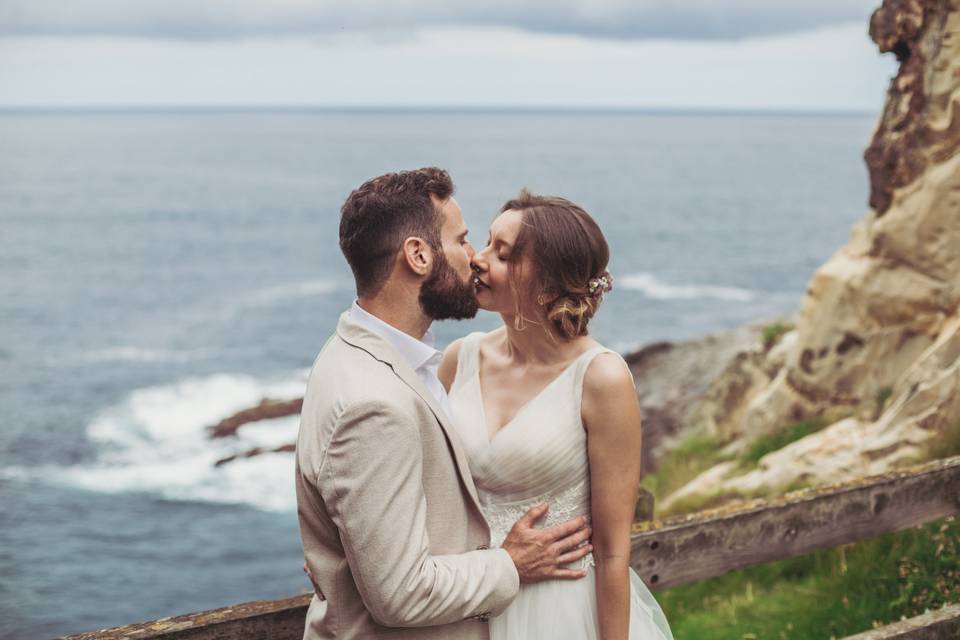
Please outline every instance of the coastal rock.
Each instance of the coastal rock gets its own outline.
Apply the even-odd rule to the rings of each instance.
[[[282,401],[265,398],[258,405],[240,411],[222,420],[218,423],[208,428],[208,434],[210,438],[222,438],[236,436],[238,429],[244,425],[260,421],[290,416],[299,414],[302,408],[303,398]],[[218,459],[213,465],[217,467],[239,459],[248,458],[267,453],[291,453],[295,451],[295,443],[288,443],[273,448],[255,447],[244,452],[231,455]]]
[[[782,344],[782,367],[766,384],[756,369],[777,364],[748,357],[740,368],[728,370],[712,387],[717,390],[695,412],[713,433],[737,436],[741,448],[754,438],[801,420],[843,415],[832,424],[761,458],[756,468],[742,474],[709,470],[669,497],[666,503],[697,493],[773,491],[803,483],[831,482],[886,471],[916,457],[924,443],[960,421],[960,335],[960,19],[960,0],[885,0],[871,20],[870,33],[882,52],[894,52],[901,65],[891,84],[882,116],[865,157],[871,180],[870,204],[874,209],[854,228],[848,241],[813,275],[802,302],[795,335]]]
[[[960,113],[955,106],[956,78],[951,78],[950,55],[956,55],[955,13],[959,10],[956,0],[885,0],[870,20],[870,35],[882,53],[893,52],[900,64],[899,72],[891,85],[880,123],[865,156],[871,182],[870,205],[879,217],[884,215],[893,203],[895,190],[913,183],[929,166],[956,155],[960,146]]]
[[[703,425],[707,434],[722,442],[728,442],[743,436],[736,428],[741,422],[741,418],[745,408],[744,400],[749,400],[763,391],[769,383],[771,378],[766,362],[765,354],[758,344],[736,353],[721,374],[710,385],[700,403],[694,406],[686,424]]]
[[[768,322],[756,322],[728,331],[714,333],[700,338],[679,342],[657,342],[625,356],[634,378],[641,408],[642,424],[642,466],[644,473],[654,472],[661,456],[698,418],[693,413],[706,396],[719,405],[725,404],[727,396],[735,394],[737,389],[722,390],[713,388],[710,382],[721,378],[724,371],[733,370],[742,371],[745,386],[755,386],[759,383],[753,379],[758,376],[752,363],[763,350],[762,328],[786,319],[773,319]]]
[[[267,453],[294,453],[296,447],[295,443],[289,443],[273,448],[255,447],[245,452],[228,456],[217,460],[213,465],[218,467],[224,464],[243,458],[248,458]]]
[[[210,438],[219,438],[233,436],[241,426],[253,422],[299,414],[302,408],[303,399],[299,398],[285,401],[281,401],[265,398],[256,406],[238,412],[222,420],[217,424],[208,428]]]

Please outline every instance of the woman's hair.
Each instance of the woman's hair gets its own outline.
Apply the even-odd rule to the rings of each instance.
[[[587,325],[598,309],[607,280],[598,286],[597,280],[605,275],[609,257],[609,248],[600,228],[589,214],[579,206],[562,197],[534,195],[524,188],[517,197],[505,203],[499,211],[517,210],[522,214],[521,227],[511,254],[518,258],[510,263],[511,280],[515,295],[518,329],[528,320],[520,311],[519,301],[525,297],[533,298],[540,316],[537,320],[556,338],[567,340],[587,333]],[[533,267],[534,285],[532,291],[520,291],[518,286],[520,258],[529,254]]]

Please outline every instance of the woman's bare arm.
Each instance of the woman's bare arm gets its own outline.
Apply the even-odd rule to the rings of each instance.
[[[641,416],[632,375],[622,360],[614,354],[604,353],[595,357],[585,376],[581,412],[588,434],[588,453],[590,468],[594,557],[596,564],[596,587],[600,639],[605,640],[623,640],[628,637],[630,604],[630,532],[634,514],[641,468]]]

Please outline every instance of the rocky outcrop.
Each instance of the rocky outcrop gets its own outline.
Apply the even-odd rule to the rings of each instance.
[[[763,328],[792,321],[782,318],[753,323],[728,331],[719,332],[683,342],[657,342],[625,356],[633,374],[641,407],[642,425],[642,467],[645,474],[656,470],[662,455],[690,425],[701,421],[695,412],[706,397],[725,406],[733,401],[732,397],[769,381],[768,377],[757,379],[750,370],[750,363],[764,352]],[[712,381],[723,378],[731,383],[721,390],[714,388]],[[735,383],[733,372],[743,372]]]
[[[931,166],[955,156],[960,148],[960,110],[956,106],[956,78],[950,79],[949,56],[956,54],[956,33],[948,23],[958,8],[956,3],[949,0],[888,0],[873,14],[870,24],[870,35],[882,53],[893,52],[900,64],[900,70],[890,89],[879,126],[864,156],[871,179],[870,205],[878,216],[884,215],[891,206],[895,190],[912,183]]]
[[[223,438],[236,436],[239,429],[244,425],[260,421],[290,416],[299,414],[302,408],[303,398],[282,401],[265,398],[258,405],[240,411],[222,420],[218,423],[208,428],[208,435],[212,438]],[[239,459],[248,458],[267,453],[287,453],[295,451],[295,443],[288,443],[273,448],[255,447],[243,452],[234,454],[218,459],[213,465],[218,467]]]
[[[210,437],[219,438],[233,436],[241,426],[249,423],[300,414],[303,402],[302,398],[284,401],[280,401],[264,398],[257,406],[242,410],[222,420],[217,424],[208,428]]]
[[[741,450],[753,439],[795,421],[824,416],[846,416],[823,429],[764,457],[756,468],[739,476],[734,465],[711,469],[671,496],[671,500],[696,493],[749,491],[829,481],[882,472],[918,455],[921,445],[960,420],[960,157],[960,0],[886,0],[871,19],[870,34],[882,52],[894,52],[901,65],[891,84],[882,116],[865,157],[871,180],[870,205],[874,208],[853,230],[849,241],[814,274],[803,300],[794,336],[783,336],[782,367],[770,367],[766,356],[747,357],[740,372],[724,374],[714,385],[714,398],[694,411],[714,434],[739,438],[730,445]],[[777,370],[768,383],[756,372]]]
[[[213,466],[220,466],[238,459],[248,458],[267,453],[294,453],[296,447],[295,443],[289,443],[277,447],[271,448],[256,447],[248,450],[246,452],[235,454],[218,459]]]

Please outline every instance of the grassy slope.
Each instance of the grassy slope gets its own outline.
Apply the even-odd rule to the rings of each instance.
[[[697,583],[660,591],[655,594],[670,621],[676,640],[736,640],[772,638],[778,640],[823,640],[833,637],[839,638],[920,613],[960,599],[960,520],[951,517],[940,521],[858,543],[747,569]]]
[[[655,594],[669,618],[676,640],[766,640],[821,640],[849,635],[960,600],[960,519],[949,518],[923,526],[832,549],[751,568],[690,585],[660,591]],[[660,500],[702,471],[722,460],[719,444],[700,434],[693,434],[664,458],[656,473],[647,475],[641,483]],[[754,442],[740,463],[741,468],[750,468],[762,454],[786,445],[824,426],[819,423],[791,424]],[[929,443],[914,462],[960,455],[960,423]],[[693,511],[719,501],[723,496],[708,497],[677,506],[673,513]]]

